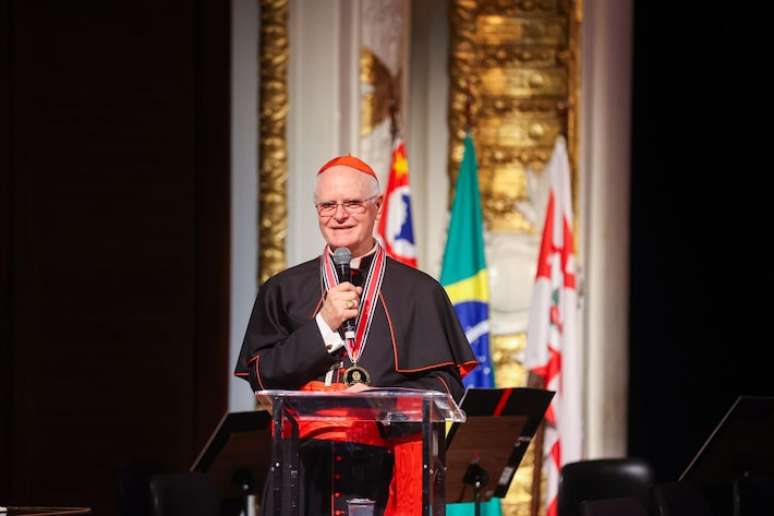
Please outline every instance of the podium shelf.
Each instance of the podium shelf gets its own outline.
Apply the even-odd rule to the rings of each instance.
[[[256,398],[261,408],[271,412],[275,403],[281,401],[286,411],[291,411],[295,421],[327,421],[332,423],[338,421],[369,421],[387,424],[396,423],[422,423],[425,407],[430,406],[430,422],[465,422],[465,413],[447,395],[439,392],[410,389],[383,389],[379,388],[355,393],[340,391],[325,392],[317,391],[264,390],[255,392]]]

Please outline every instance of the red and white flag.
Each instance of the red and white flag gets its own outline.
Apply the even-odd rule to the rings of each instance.
[[[529,316],[524,365],[543,380],[543,387],[556,393],[546,414],[543,467],[547,477],[546,494],[547,516],[556,516],[560,466],[581,459],[582,428],[581,423],[581,363],[580,342],[576,333],[577,294],[573,236],[573,221],[570,179],[570,167],[564,138],[560,136],[556,141],[553,152],[545,171],[550,176],[550,187]]]
[[[417,266],[411,207],[411,199],[408,172],[408,165],[404,143],[399,137],[395,143],[393,150],[387,188],[385,192],[383,211],[377,229],[377,237],[390,257],[412,267]]]

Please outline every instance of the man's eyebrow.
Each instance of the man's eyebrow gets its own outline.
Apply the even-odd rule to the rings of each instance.
[[[359,197],[361,198],[355,197],[357,198],[346,198],[340,201],[334,200],[320,200],[316,202],[319,204],[327,203],[348,202],[360,202],[364,201],[368,198],[366,197]]]

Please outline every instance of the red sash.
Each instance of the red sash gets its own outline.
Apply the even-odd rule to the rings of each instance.
[[[344,421],[333,424],[326,422],[303,422],[299,423],[299,434],[301,438],[343,442],[349,442],[392,449],[394,459],[393,473],[389,488],[389,496],[385,510],[385,516],[420,516],[422,504],[422,448],[421,435],[417,434],[388,441],[382,438],[374,423],[361,421]],[[325,387],[324,382],[312,381],[302,387],[301,391],[327,391],[332,392],[344,390],[347,386],[343,384],[333,384]],[[338,415],[346,417],[352,409],[335,409],[327,415]]]

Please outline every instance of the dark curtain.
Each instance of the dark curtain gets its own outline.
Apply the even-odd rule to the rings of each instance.
[[[124,465],[153,461],[168,470],[186,470],[226,409],[228,367],[229,59],[229,2],[214,0],[21,1],[5,0],[0,3],[0,349],[0,500],[17,505],[86,505],[99,514],[115,514],[115,472]]]

